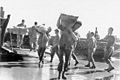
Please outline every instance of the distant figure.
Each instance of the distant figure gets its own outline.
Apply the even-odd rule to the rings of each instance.
[[[100,38],[100,37],[98,33],[96,33],[95,36],[96,40],[99,40]]]
[[[100,38],[99,34],[98,33],[97,26],[96,28],[95,33],[94,37],[95,35],[96,40],[99,40]]]
[[[37,21],[36,23],[35,21],[34,26],[32,26],[32,27],[29,31],[30,44],[31,48],[30,49],[31,52],[32,50],[36,51],[37,43],[36,44],[37,40],[37,31],[36,33]]]
[[[108,34],[107,35],[103,40],[107,42],[105,49],[105,53],[104,56],[105,62],[110,66],[106,69],[105,70],[109,72],[114,69],[114,68],[110,60],[111,57],[114,51],[115,38],[112,34],[113,32],[113,28],[111,26],[108,30]]]
[[[95,53],[97,46],[97,42],[94,36],[94,33],[92,32],[89,33],[89,38],[87,39],[88,47],[88,64],[84,66],[86,67],[90,67],[91,69],[96,68],[95,65],[93,55]],[[92,66],[90,66],[90,61],[92,64]]]
[[[59,42],[59,38],[60,40],[59,34],[59,30],[57,28],[55,31],[55,36],[53,40],[53,43],[51,51],[51,58],[50,62],[54,61],[53,60],[53,58],[55,54],[56,53],[59,59],[59,46],[58,48]]]
[[[25,28],[26,27],[24,18],[21,23],[16,26],[19,27]]]
[[[40,33],[38,40],[38,47],[39,45],[38,50],[39,62],[40,64],[42,62],[43,64],[43,59],[44,53],[46,49],[47,41],[48,43],[48,38],[46,34],[46,32],[47,31],[43,30],[41,32],[38,30],[39,35]]]
[[[19,34],[22,32],[18,32],[17,37],[17,47],[19,47],[20,48],[23,43],[24,33],[23,35]],[[26,28],[25,21],[26,20],[22,20],[22,22],[16,26],[19,28]]]

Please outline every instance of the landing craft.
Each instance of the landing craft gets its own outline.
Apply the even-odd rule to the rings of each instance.
[[[4,45],[5,42],[4,41],[5,33],[8,23],[10,19],[10,15],[7,16],[7,18],[4,18],[3,14],[2,16],[2,10],[0,13],[1,17],[0,15],[0,61],[16,61],[23,60],[22,56],[18,54],[17,55],[17,51],[11,48],[11,46],[8,48],[5,46]],[[2,6],[1,8],[3,8]]]

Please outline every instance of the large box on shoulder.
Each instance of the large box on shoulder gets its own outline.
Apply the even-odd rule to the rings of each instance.
[[[64,29],[69,27],[73,28],[71,27],[75,26],[76,21],[77,23],[78,16],[69,15],[65,14],[61,14],[59,18],[57,23],[57,27],[61,30],[65,30]]]

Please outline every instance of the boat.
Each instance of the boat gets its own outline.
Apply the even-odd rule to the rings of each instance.
[[[16,50],[15,50],[11,47],[8,48],[4,46],[5,41],[4,43],[5,32],[10,19],[10,15],[7,15],[7,18],[1,18],[0,16],[0,22],[1,20],[0,25],[0,62],[4,62],[8,61],[6,62],[13,61],[22,61],[23,59],[22,55],[18,54]]]

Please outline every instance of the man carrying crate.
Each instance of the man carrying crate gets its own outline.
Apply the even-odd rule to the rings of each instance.
[[[76,37],[74,33],[74,29],[78,29],[77,28],[72,28],[76,22],[78,17],[73,16],[64,14],[61,14],[58,20],[57,27],[58,25],[58,27],[61,31],[61,35],[59,44],[60,48],[59,46],[60,51],[59,55],[60,61],[58,67],[59,74],[58,75],[58,79],[60,79],[62,73],[62,78],[65,79],[66,79],[65,74],[65,73],[67,70],[70,57],[71,53],[72,53],[72,49],[74,46],[74,42],[78,41],[77,40]],[[65,55],[65,63],[63,60],[63,55]],[[77,26],[79,28],[81,25],[79,27]]]

